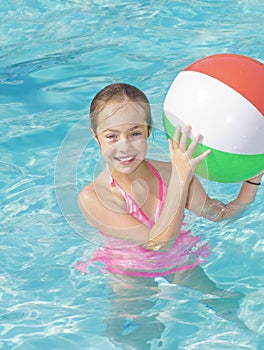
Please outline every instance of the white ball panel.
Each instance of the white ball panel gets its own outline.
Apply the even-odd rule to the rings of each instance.
[[[192,124],[194,136],[200,132],[203,136],[203,144],[210,147],[226,152],[241,154],[264,154],[264,118],[258,110],[245,98],[237,92],[222,82],[212,77],[202,73],[190,71],[182,71],[175,79],[170,88],[165,99],[164,106],[164,110],[168,118],[173,125],[184,124]]]

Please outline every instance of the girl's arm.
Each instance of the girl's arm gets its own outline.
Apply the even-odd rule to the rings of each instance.
[[[226,219],[230,219],[238,216],[244,212],[254,200],[263,174],[261,174],[243,183],[236,199],[226,204],[216,199],[213,199],[208,196],[200,183],[197,178],[194,178],[192,183],[190,187],[190,195],[187,202],[187,208],[193,212],[200,216],[205,217],[213,221],[221,221]]]
[[[174,241],[180,233],[180,230],[188,197],[189,189],[192,179],[195,167],[197,166],[199,162],[209,155],[210,151],[206,151],[201,155],[194,158],[193,153],[202,135],[198,135],[192,142],[188,148],[187,145],[187,140],[191,131],[191,127],[189,126],[182,131],[182,137],[180,136],[181,132],[181,128],[176,128],[174,139],[169,141],[169,148],[172,168],[170,181],[168,187],[167,196],[164,205],[164,207],[156,223],[150,231],[150,239],[153,244],[166,243]]]

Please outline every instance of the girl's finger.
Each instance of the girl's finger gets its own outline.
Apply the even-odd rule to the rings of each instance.
[[[173,140],[172,139],[168,139],[169,152],[171,156],[173,153]]]
[[[177,126],[175,130],[173,140],[177,142],[178,144],[180,140],[181,129],[181,126]]]
[[[195,149],[200,141],[202,137],[201,133],[200,135],[199,133],[193,140],[189,146],[188,149],[189,154],[192,156],[195,150]]]
[[[205,152],[198,156],[194,158],[195,166],[207,157],[211,152],[211,150],[206,150]]]
[[[190,127],[189,125],[184,128],[180,142],[180,145],[183,150],[186,150],[187,146],[187,141],[191,131],[191,125]]]

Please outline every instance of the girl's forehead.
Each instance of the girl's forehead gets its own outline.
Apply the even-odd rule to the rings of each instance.
[[[116,103],[107,105],[99,114],[98,119],[98,128],[97,126],[98,131],[102,131],[106,129],[110,129],[127,126],[128,127],[132,127],[138,124],[139,125],[146,124],[146,112],[139,103],[131,102],[127,102],[123,103]]]

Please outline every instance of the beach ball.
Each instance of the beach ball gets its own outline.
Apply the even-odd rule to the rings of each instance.
[[[205,178],[219,182],[240,182],[255,176],[264,169],[264,64],[252,58],[236,54],[216,54],[202,59],[195,62],[179,73],[171,85],[166,95],[163,107],[163,121],[168,137],[172,138],[176,125],[192,125],[192,131],[192,136],[201,133],[203,137],[195,152],[195,156],[210,148],[211,154],[197,166],[196,173]]]

